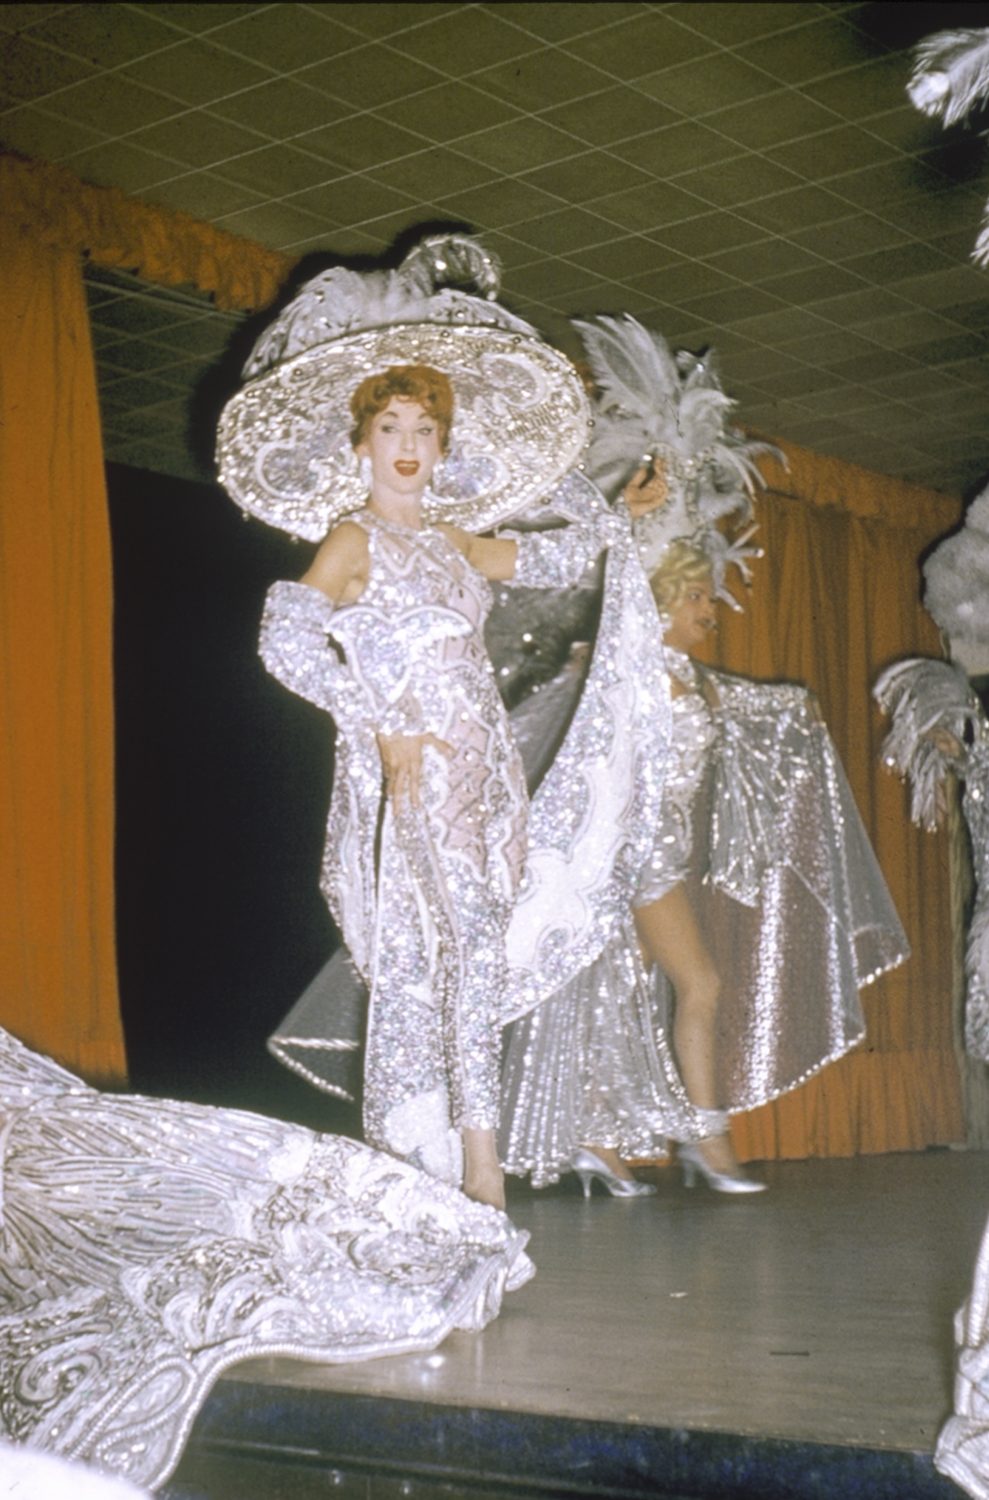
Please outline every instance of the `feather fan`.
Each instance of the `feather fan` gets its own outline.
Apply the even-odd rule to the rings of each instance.
[[[872,693],[882,711],[891,717],[891,726],[882,747],[883,763],[911,783],[911,817],[914,823],[931,831],[939,825],[944,811],[943,785],[948,775],[961,769],[965,743],[981,716],[981,709],[964,673],[952,663],[928,658],[909,658],[890,666],[877,680]]]
[[[908,96],[917,109],[931,117],[940,117],[946,127],[956,123],[984,103],[989,92],[989,28],[942,31],[929,37],[916,48],[914,70],[907,87]],[[980,265],[989,265],[989,204],[987,204],[982,228],[971,257]]]

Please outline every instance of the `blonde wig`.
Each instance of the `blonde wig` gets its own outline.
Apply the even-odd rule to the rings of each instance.
[[[669,545],[658,567],[651,576],[650,584],[660,615],[667,615],[681,603],[692,585],[704,583],[713,588],[713,569],[710,557],[686,539],[677,539]]]

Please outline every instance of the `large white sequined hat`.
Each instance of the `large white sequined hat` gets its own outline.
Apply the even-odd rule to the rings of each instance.
[[[448,521],[472,531],[489,530],[549,494],[580,458],[590,435],[590,410],[580,377],[570,361],[539,338],[535,330],[493,301],[500,281],[495,260],[465,235],[425,239],[396,271],[364,273],[335,268],[309,281],[258,341],[244,369],[247,384],[226,404],[219,423],[217,457],[221,483],[245,511],[303,539],[320,541],[339,518],[362,507],[369,498],[351,442],[350,396],[365,377],[396,365],[428,365],[448,375],[456,401],[448,451],[423,504],[426,519]],[[470,280],[486,294],[479,297],[442,282]]]

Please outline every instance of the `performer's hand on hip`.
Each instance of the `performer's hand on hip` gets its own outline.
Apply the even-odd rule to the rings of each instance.
[[[433,733],[416,735],[378,735],[377,739],[384,774],[386,794],[397,812],[407,805],[417,809],[420,805],[423,750],[428,744],[449,758],[455,752],[451,745]]]

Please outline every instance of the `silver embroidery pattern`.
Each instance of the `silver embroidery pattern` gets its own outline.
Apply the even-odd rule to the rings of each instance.
[[[521,1234],[499,1213],[366,1146],[242,1112],[147,1098],[102,1095],[0,1031],[3,1212],[0,1237],[0,1426],[11,1439],[120,1475],[151,1489],[165,1482],[178,1460],[193,1420],[218,1375],[237,1362],[268,1355],[338,1363],[432,1348],[454,1329],[478,1330],[497,1314],[502,1294],[533,1274]]]

